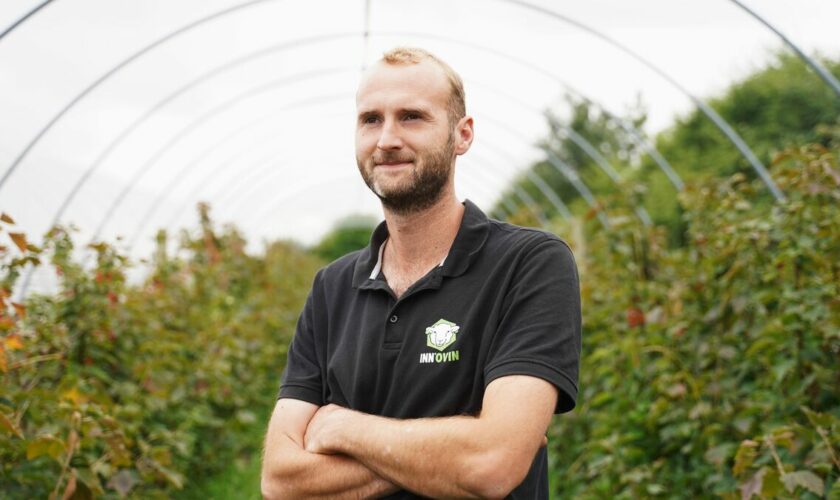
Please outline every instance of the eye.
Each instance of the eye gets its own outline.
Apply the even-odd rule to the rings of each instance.
[[[367,115],[362,117],[360,121],[361,121],[362,124],[374,124],[378,122],[379,121],[379,117],[375,115]]]
[[[409,112],[404,115],[404,119],[409,120],[413,120],[420,119],[421,117],[419,113],[413,112]]]

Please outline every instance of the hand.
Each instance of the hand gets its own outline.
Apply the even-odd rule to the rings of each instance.
[[[309,452],[323,454],[333,454],[337,453],[336,447],[339,441],[342,429],[346,422],[348,414],[352,411],[334,404],[329,404],[319,408],[310,420],[305,433],[304,440],[304,449]]]

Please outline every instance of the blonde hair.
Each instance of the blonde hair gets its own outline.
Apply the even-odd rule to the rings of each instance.
[[[381,60],[387,64],[395,65],[416,64],[421,62],[425,59],[436,63],[443,71],[450,85],[449,107],[448,113],[451,124],[454,127],[458,120],[466,115],[465,94],[463,82],[461,78],[448,64],[431,53],[421,48],[409,47],[396,47],[384,53]]]

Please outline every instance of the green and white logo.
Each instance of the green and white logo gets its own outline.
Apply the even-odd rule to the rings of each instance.
[[[443,351],[457,340],[457,333],[460,327],[454,323],[443,319],[441,319],[432,325],[426,328],[425,332],[427,337],[427,346],[438,350]]]

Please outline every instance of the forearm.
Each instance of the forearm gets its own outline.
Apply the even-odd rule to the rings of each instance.
[[[347,499],[374,498],[399,490],[396,486],[375,473],[352,457],[341,455],[327,455],[307,452],[290,443],[283,452],[272,459],[266,458],[263,469],[262,490],[264,498],[271,500],[291,498],[334,498]]]
[[[521,481],[519,470],[527,472],[536,450],[511,450],[509,445],[503,442],[505,436],[500,436],[492,425],[478,418],[466,416],[404,420],[389,419],[350,411],[349,416],[334,440],[334,451],[351,456],[379,475],[416,493],[432,497],[457,497],[464,498],[503,497]],[[524,456],[527,464],[506,463],[516,456]],[[502,470],[508,472],[515,470],[513,474],[497,474]]]

